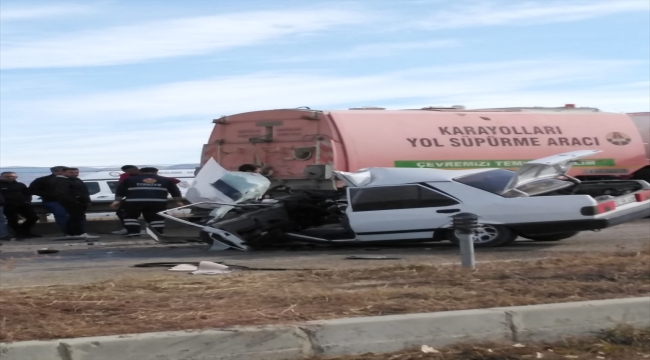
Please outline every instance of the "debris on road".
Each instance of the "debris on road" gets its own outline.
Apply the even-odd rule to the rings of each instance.
[[[59,252],[59,250],[47,248],[40,248],[42,249],[38,249],[37,252],[39,254],[54,254]]]
[[[440,352],[432,347],[426,345],[422,345],[421,350],[424,353],[440,353]]]
[[[168,269],[169,271],[184,272],[188,272],[195,275],[207,275],[226,274],[234,271],[228,267],[228,266],[209,261],[201,261],[198,266],[190,264],[180,264]]]
[[[325,269],[313,269],[290,268],[268,268],[252,267],[241,265],[228,264],[221,262],[215,262],[215,263],[227,266],[231,268],[236,270],[259,271],[320,271]],[[154,262],[150,263],[142,263],[133,265],[133,267],[139,268],[158,267],[166,267],[164,268],[174,267],[178,265],[187,265],[194,266],[195,270],[197,270],[200,263],[198,262]]]
[[[179,264],[167,270],[170,271],[187,272],[196,271],[198,268],[198,266],[189,264]]]
[[[228,266],[208,261],[201,261],[196,271],[194,271],[190,274],[199,275],[206,275],[225,274],[234,271],[228,267]]]

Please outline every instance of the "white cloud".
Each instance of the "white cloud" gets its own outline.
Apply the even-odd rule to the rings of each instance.
[[[0,11],[0,21],[8,21],[27,20],[75,15],[87,13],[93,10],[90,6],[70,5],[63,5],[61,4],[56,6],[34,7],[3,7]]]
[[[40,118],[45,111],[50,118],[64,118],[70,123],[82,123],[118,118],[158,119],[185,116],[212,116],[249,109],[290,106],[342,104],[360,101],[381,101],[398,98],[432,98],[445,96],[531,89],[552,85],[588,86],[587,81],[611,77],[648,65],[644,62],[624,61],[556,59],[552,60],[518,61],[455,65],[415,69],[371,75],[349,77],[289,72],[262,73],[205,80],[180,82],[151,87],[61,98],[56,97],[41,101],[14,102],[7,104],[3,112],[14,110],[24,122]]]
[[[454,28],[477,27],[501,25],[528,25],[576,21],[627,12],[646,12],[650,10],[650,3],[646,0],[588,1],[551,1],[535,2],[513,1],[509,0],[500,2],[489,1],[473,2],[463,2],[461,6],[456,6],[449,10],[436,12],[431,16],[422,21],[416,21],[415,25],[433,30]]]
[[[195,163],[199,161],[200,152],[202,144],[207,141],[211,128],[209,121],[200,126],[178,126],[171,129],[159,129],[155,128],[145,131],[123,131],[119,133],[110,132],[89,134],[85,132],[59,133],[54,136],[47,137],[39,136],[32,138],[12,139],[0,144],[2,151],[0,158],[0,166],[9,167],[14,165],[25,166],[51,166],[55,163],[73,164],[77,166],[107,166],[114,164],[134,163],[143,164],[170,164]]]
[[[444,40],[424,41],[392,42],[367,44],[354,47],[347,50],[337,51],[329,51],[325,53],[305,56],[285,57],[268,59],[269,61],[284,62],[326,61],[337,60],[344,60],[360,58],[375,58],[401,54],[418,50],[423,50],[441,48],[456,47],[461,45],[459,41],[448,39],[442,39]]]
[[[48,38],[16,43],[10,40],[2,43],[1,69],[73,67],[112,65],[143,62],[158,59],[194,55],[203,55],[214,51],[262,43],[290,35],[306,34],[331,28],[340,25],[359,23],[367,19],[366,15],[349,11],[325,9],[312,9],[299,11],[266,11],[205,16],[150,22],[68,34]]]
[[[362,76],[343,77],[324,74],[289,73],[257,74],[169,84],[160,86],[79,96],[58,97],[40,101],[11,102],[2,108],[2,125],[1,164],[6,165],[45,165],[61,162],[83,165],[97,165],[127,162],[154,163],[184,163],[198,161],[201,147],[209,136],[212,125],[210,120],[222,115],[255,110],[304,106],[326,109],[368,105],[401,108],[416,106],[461,104],[471,107],[532,106],[558,106],[567,103],[597,107],[609,111],[646,111],[650,106],[648,95],[650,84],[644,81],[624,80],[639,67],[648,66],[645,62],[555,59],[534,61],[514,61],[497,63],[444,66]],[[612,78],[620,80],[607,86],[602,84]]]

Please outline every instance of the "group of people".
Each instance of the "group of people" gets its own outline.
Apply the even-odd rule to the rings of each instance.
[[[34,180],[29,186],[17,181],[18,177],[15,172],[4,172],[0,174],[0,217],[0,240],[8,240],[12,239],[21,240],[42,237],[32,232],[33,227],[37,223],[39,218],[32,205],[32,196],[40,196],[44,209],[53,214],[57,223],[68,238],[90,239],[97,238],[86,233],[85,228],[86,219],[85,215],[87,206],[90,202],[90,197],[86,185],[78,178],[80,169],[62,166],[58,166],[50,168],[51,174]],[[25,220],[20,223],[20,217]]]
[[[34,180],[29,186],[17,181],[18,177],[15,172],[4,172],[0,174],[0,240],[37,238],[42,236],[31,232],[39,218],[32,205],[32,196],[39,196],[46,211],[51,213],[67,239],[93,239],[99,237],[86,233],[86,212],[91,201],[87,186],[78,178],[80,169],[62,166],[50,167],[51,174]],[[139,219],[141,215],[149,226],[158,232],[163,234],[165,221],[158,213],[167,209],[168,194],[178,206],[183,206],[181,192],[177,185],[181,180],[157,175],[158,169],[151,167],[139,168],[133,165],[126,165],[121,168],[123,172],[119,178],[114,201],[111,205],[122,224],[123,229],[113,232],[115,234],[136,237],[141,235]],[[237,170],[245,172],[260,172],[260,167],[252,164],[244,164]],[[24,219],[21,224],[20,218]]]

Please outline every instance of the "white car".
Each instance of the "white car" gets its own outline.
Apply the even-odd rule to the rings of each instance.
[[[119,177],[123,173],[120,171],[100,171],[88,174],[81,177],[88,189],[92,203],[103,202],[112,202],[114,199]],[[190,186],[195,176],[194,169],[168,169],[168,170],[159,170],[158,175],[162,176],[173,177],[181,181],[178,186],[184,196],[187,190]]]
[[[188,224],[202,228],[202,239],[218,246],[248,250],[287,241],[298,241],[329,244],[372,242],[459,241],[451,227],[454,213],[466,212],[478,214],[480,227],[471,235],[476,247],[494,247],[509,244],[519,236],[538,241],[556,241],[571,237],[582,231],[601,229],[650,216],[650,183],[640,180],[590,181],[582,182],[566,175],[575,160],[597,154],[599,150],[582,150],[557,155],[528,162],[516,172],[503,169],[450,170],[407,168],[368,168],[355,173],[336,172],[337,177],[347,185],[338,191],[306,191],[294,194],[289,192],[272,200],[242,200],[241,194],[230,203],[211,203],[215,206],[228,205],[228,211],[216,210],[202,222]],[[179,221],[167,212],[161,212],[163,216]],[[254,175],[238,174],[243,177]]]

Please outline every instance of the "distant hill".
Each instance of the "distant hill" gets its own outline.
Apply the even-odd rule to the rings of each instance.
[[[18,181],[28,184],[38,177],[45,176],[50,174],[49,167],[28,167],[15,166],[11,167],[0,167],[0,172],[7,172],[5,171],[15,172],[19,177]],[[108,166],[106,167],[79,167],[81,176],[100,171],[121,171],[119,166]],[[199,164],[178,164],[174,165],[135,165],[140,167],[149,166],[153,166],[161,170],[172,169],[193,169],[199,166]]]

